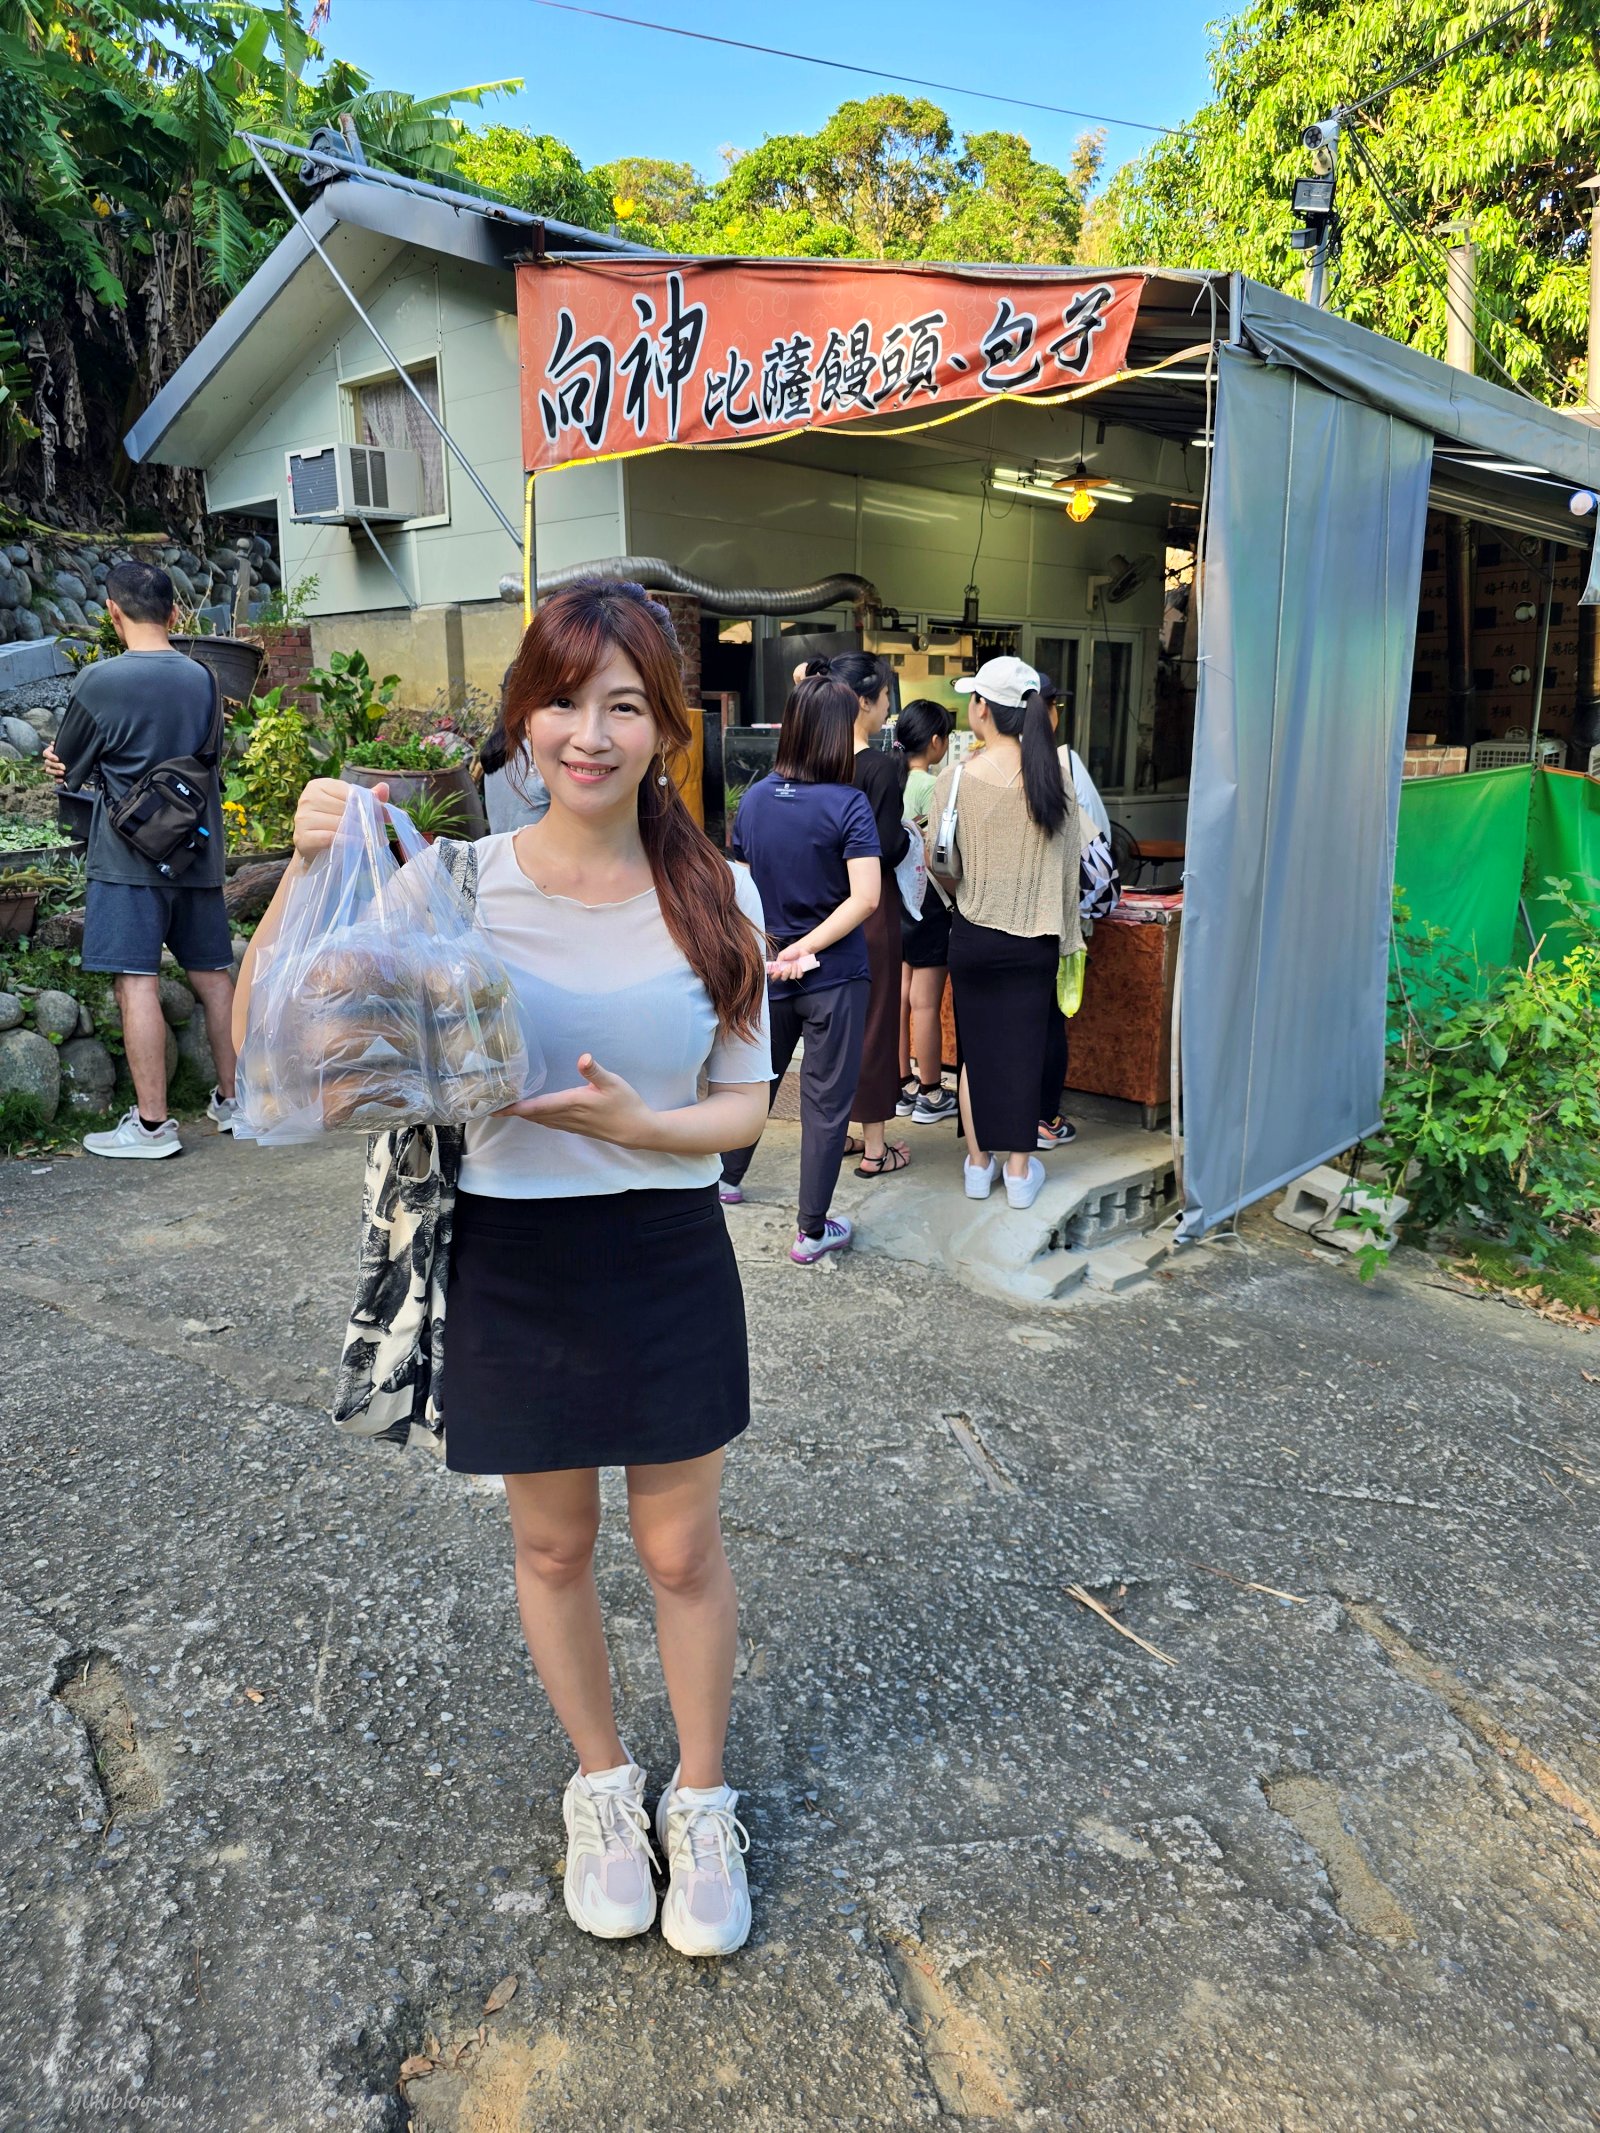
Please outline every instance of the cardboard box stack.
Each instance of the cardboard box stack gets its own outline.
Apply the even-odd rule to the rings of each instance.
[[[1471,656],[1476,696],[1474,740],[1499,738],[1509,730],[1530,730],[1541,622],[1542,581],[1536,558],[1523,555],[1515,537],[1482,527],[1477,532],[1471,599]],[[1413,734],[1448,730],[1448,642],[1444,520],[1430,514],[1425,539],[1409,722]],[[1563,740],[1570,736],[1576,702],[1578,600],[1584,584],[1585,560],[1576,547],[1556,551],[1540,731]],[[1413,764],[1409,737],[1406,775],[1440,774]]]

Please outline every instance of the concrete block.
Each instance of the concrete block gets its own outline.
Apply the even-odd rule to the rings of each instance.
[[[6,691],[33,682],[71,674],[73,670],[52,636],[39,641],[19,642],[0,647],[0,691]]]
[[[1104,1294],[1119,1294],[1142,1285],[1148,1280],[1151,1270],[1168,1256],[1168,1242],[1144,1236],[1134,1236],[1083,1253],[1085,1283],[1089,1289]]]
[[[1374,1239],[1365,1231],[1336,1226],[1341,1214],[1371,1209],[1383,1222],[1383,1243],[1392,1248],[1400,1222],[1411,1204],[1403,1195],[1387,1196],[1329,1165],[1320,1165],[1292,1183],[1274,1212],[1276,1219],[1336,1249],[1354,1253]]]

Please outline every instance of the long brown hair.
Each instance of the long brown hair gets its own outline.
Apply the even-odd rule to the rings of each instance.
[[[765,949],[760,935],[737,905],[732,869],[690,815],[675,779],[688,760],[692,729],[683,689],[680,655],[668,611],[634,583],[596,577],[565,588],[537,608],[505,681],[503,718],[507,755],[514,759],[526,740],[530,716],[581,686],[614,649],[629,657],[643,680],[645,700],[657,724],[668,782],[660,785],[653,765],[638,789],[639,829],[668,932],[708,991],[723,1032],[742,1039],[756,1034],[765,998]]]

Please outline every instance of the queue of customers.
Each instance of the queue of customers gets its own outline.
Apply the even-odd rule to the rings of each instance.
[[[1084,842],[1099,832],[1103,806],[1076,754],[1057,745],[1054,686],[1018,658],[996,658],[954,685],[969,696],[969,725],[981,747],[965,764],[948,761],[954,720],[941,704],[919,699],[901,708],[893,752],[874,745],[891,705],[889,674],[872,654],[852,653],[799,666],[783,715],[774,770],[745,791],[728,841],[734,858],[748,866],[764,910],[771,946],[768,974],[774,1098],[798,1047],[801,1137],[799,1208],[791,1259],[805,1265],[850,1245],[853,1225],[830,1207],[842,1160],[854,1154],[857,1178],[882,1179],[908,1167],[910,1146],[890,1136],[894,1119],[930,1125],[959,1116],[965,1141],[964,1192],[981,1200],[1002,1180],[1011,1207],[1029,1208],[1046,1180],[1038,1152],[1065,1145],[1075,1133],[1060,1111],[1067,1062],[1065,1024],[1056,1001],[1058,964],[1080,948],[1079,871]],[[956,1092],[943,1085],[942,1001],[950,981],[960,1064]],[[754,1143],[723,1156],[722,1202],[740,1202]],[[907,907],[901,876],[916,838],[928,856],[919,912]]]

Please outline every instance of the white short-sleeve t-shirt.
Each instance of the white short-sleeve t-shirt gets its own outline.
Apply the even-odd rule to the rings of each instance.
[[[549,1067],[544,1093],[581,1085],[576,1061],[584,1051],[629,1082],[653,1110],[684,1109],[696,1101],[702,1075],[716,1083],[765,1082],[772,1072],[765,1005],[757,1038],[744,1042],[719,1033],[711,999],[668,931],[654,888],[621,902],[593,907],[542,891],[519,867],[510,831],[478,842],[478,921],[506,963],[521,1011]],[[468,1125],[459,1187],[469,1193],[501,1198],[560,1198],[713,1184],[720,1173],[720,1158],[628,1149],[517,1118],[493,1118]],[[733,868],[738,907],[763,931],[761,899],[745,868]]]

